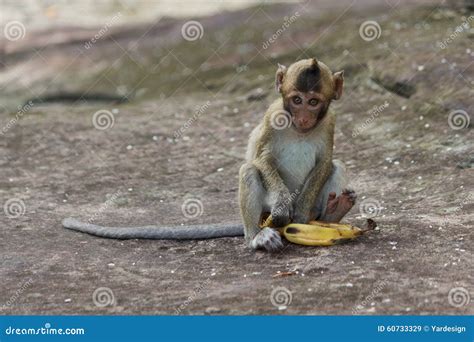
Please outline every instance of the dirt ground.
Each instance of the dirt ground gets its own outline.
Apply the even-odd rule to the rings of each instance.
[[[268,5],[196,19],[204,29],[201,39],[189,41],[182,38],[181,29],[186,20],[165,18],[152,24],[110,28],[88,50],[85,45],[99,29],[29,32],[19,41],[3,41],[0,72],[0,175],[0,197],[3,210],[0,216],[0,314],[473,314],[473,185],[474,137],[470,120],[474,107],[473,33],[474,16],[458,7],[446,7],[434,1],[322,2]],[[243,160],[248,135],[276,95],[272,86],[277,63],[285,64],[314,55],[335,70],[345,69],[346,86],[343,98],[332,105],[338,116],[335,157],[345,162],[359,200],[344,221],[361,226],[366,216],[373,216],[381,229],[356,241],[324,249],[287,244],[281,252],[274,255],[247,249],[241,237],[199,241],[119,241],[98,238],[62,229],[60,221],[69,216],[109,225],[128,225],[239,222],[237,202],[238,170]],[[39,103],[33,100],[61,92],[80,93],[84,100],[71,103]],[[380,27],[380,37],[365,41],[358,30],[365,21],[375,21]],[[122,104],[86,101],[92,96],[103,93],[130,98]],[[112,121],[100,128],[93,116],[99,111]],[[197,211],[184,216],[183,204],[195,203]],[[291,22],[272,43],[268,41],[286,21]],[[453,123],[453,114],[465,122]]]

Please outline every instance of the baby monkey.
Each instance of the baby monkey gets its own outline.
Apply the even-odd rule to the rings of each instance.
[[[332,73],[325,64],[312,58],[299,61],[287,67],[279,65],[276,75],[276,90],[282,96],[270,105],[262,121],[250,135],[245,163],[240,169],[239,200],[243,224],[218,224],[178,226],[107,227],[86,223],[70,218],[65,219],[62,224],[66,228],[108,238],[127,239],[201,239],[244,235],[249,246],[254,249],[277,250],[283,246],[280,235],[272,228],[259,228],[264,213],[271,213],[274,226],[283,226],[290,222],[306,223],[314,219],[329,222],[339,222],[355,203],[356,197],[354,191],[346,189],[346,178],[344,166],[341,162],[332,159],[334,137],[335,115],[328,111],[331,101],[341,98],[343,86],[343,72]]]
[[[270,106],[261,122],[250,135],[245,163],[240,170],[239,202],[244,226],[245,239],[251,248],[273,251],[282,247],[281,237],[277,231],[271,228],[260,229],[262,213],[270,212],[274,226],[284,226],[290,222],[305,223],[315,219],[328,222],[339,222],[355,203],[356,197],[354,191],[347,189],[345,170],[342,163],[332,159],[334,138],[335,115],[329,111],[330,102],[341,97],[343,89],[343,72],[332,73],[326,65],[314,58],[299,61],[287,67],[279,65],[276,75],[276,90],[282,96]]]

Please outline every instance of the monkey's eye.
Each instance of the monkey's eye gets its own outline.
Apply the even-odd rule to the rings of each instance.
[[[318,100],[314,98],[312,99],[310,99],[309,104],[312,106],[316,106],[318,104]]]
[[[293,102],[296,104],[301,104],[302,102],[302,101],[301,97],[297,96],[294,96],[293,98]]]

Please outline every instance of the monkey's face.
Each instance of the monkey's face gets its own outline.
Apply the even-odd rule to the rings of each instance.
[[[284,98],[285,108],[291,115],[293,125],[298,132],[302,133],[306,133],[313,129],[324,116],[327,110],[327,100],[324,95],[315,91],[304,92],[294,89]]]
[[[291,114],[293,127],[300,133],[307,133],[316,127],[325,117],[331,101],[339,99],[342,93],[343,81],[343,71],[333,74],[326,65],[313,58],[299,61],[287,67],[280,65],[276,74],[276,89],[282,96],[285,109]]]

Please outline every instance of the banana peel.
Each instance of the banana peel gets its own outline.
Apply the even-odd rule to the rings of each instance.
[[[307,224],[291,223],[283,227],[276,228],[282,236],[292,243],[310,246],[330,246],[346,242],[353,240],[367,232],[375,229],[377,225],[374,220],[368,219],[367,222],[367,227],[363,229],[349,224],[337,223],[331,223],[319,221],[311,221]],[[261,224],[261,228],[270,227],[272,226],[271,215]]]

